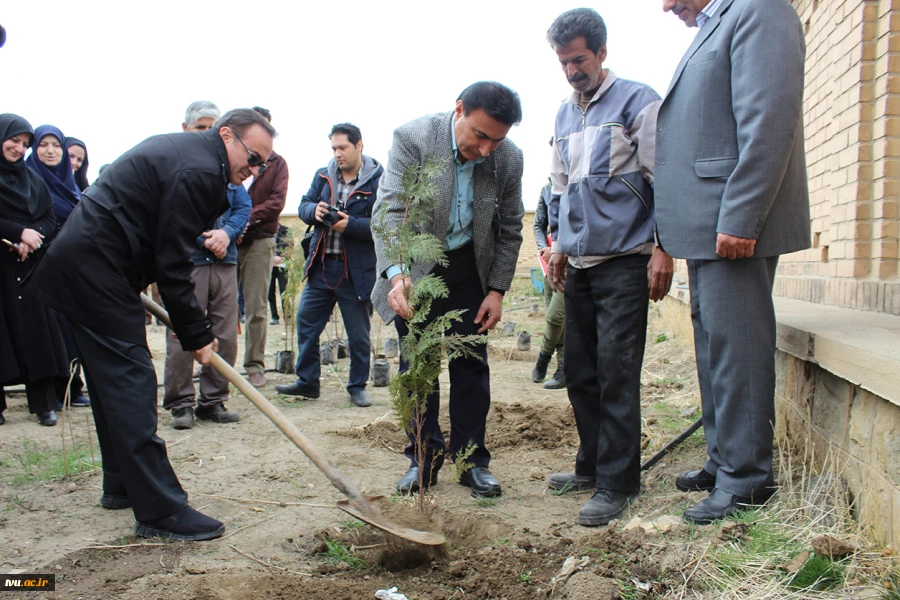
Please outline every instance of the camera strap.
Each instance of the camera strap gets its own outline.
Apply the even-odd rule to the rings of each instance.
[[[348,269],[346,251],[346,247],[342,239],[341,242],[341,253],[343,268],[343,273],[336,283],[332,286],[328,281],[326,275],[326,268],[325,264],[327,253],[323,251],[321,254],[322,270],[322,279],[327,289],[332,290],[337,289],[348,275]]]

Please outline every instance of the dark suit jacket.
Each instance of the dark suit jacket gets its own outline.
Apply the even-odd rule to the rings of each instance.
[[[507,138],[481,163],[474,168],[474,195],[473,240],[479,277],[485,294],[491,289],[508,291],[514,275],[522,238],[521,232],[524,209],[521,197],[521,181],[523,170],[522,151]],[[383,223],[387,230],[400,225],[403,215],[403,207],[396,199],[404,172],[409,166],[422,164],[430,156],[444,161],[444,167],[436,182],[438,197],[434,218],[429,222],[428,231],[442,241],[449,226],[449,217],[454,187],[455,170],[451,132],[453,111],[422,117],[395,130],[387,166],[379,187],[379,196],[373,210],[373,223]],[[396,315],[386,302],[391,285],[385,274],[391,263],[384,253],[384,243],[376,233],[374,237],[377,260],[376,271],[379,275],[372,293],[373,306],[387,323],[391,322]],[[416,282],[433,269],[434,264],[411,264],[411,278]]]
[[[666,252],[678,258],[715,259],[717,232],[757,240],[754,258],[774,256],[810,247],[809,205],[802,116],[805,46],[800,19],[786,0],[725,0],[699,33],[678,67],[659,112],[655,180],[657,221],[660,244]]]

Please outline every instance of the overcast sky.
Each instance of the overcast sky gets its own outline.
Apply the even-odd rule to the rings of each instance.
[[[549,170],[549,141],[559,101],[571,91],[544,34],[557,14],[584,3],[486,0],[469,4],[401,1],[286,2],[96,1],[5,1],[0,20],[9,37],[0,54],[3,83],[1,111],[20,114],[34,125],[51,124],[87,143],[91,165],[88,179],[94,179],[100,166],[152,134],[179,131],[187,105],[194,100],[212,100],[223,110],[259,105],[270,109],[279,134],[274,148],[288,160],[291,176],[286,212],[293,215],[316,170],[332,158],[327,134],[334,123],[349,121],[361,127],[366,154],[386,163],[393,128],[422,115],[451,109],[460,91],[475,80],[495,80],[514,88],[522,98],[524,120],[509,136],[525,153],[523,196],[526,208],[533,208]],[[646,82],[663,95],[680,57],[695,35],[671,14],[661,12],[662,0],[605,0],[592,5],[605,19],[609,33],[607,66],[620,77]]]

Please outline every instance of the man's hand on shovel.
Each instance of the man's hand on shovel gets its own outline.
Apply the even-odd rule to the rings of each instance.
[[[194,359],[202,365],[209,366],[212,358],[212,355],[218,351],[218,340],[214,339],[211,343],[199,349],[191,351]]]

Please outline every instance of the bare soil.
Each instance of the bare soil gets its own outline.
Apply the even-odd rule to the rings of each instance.
[[[342,496],[302,453],[236,390],[228,406],[243,414],[239,423],[222,425],[200,422],[190,431],[173,431],[170,414],[160,414],[159,433],[193,506],[226,523],[226,537],[211,542],[173,543],[135,538],[131,511],[108,511],[99,506],[101,476],[97,471],[49,479],[30,463],[29,453],[60,451],[64,429],[40,427],[26,409],[24,395],[12,395],[0,439],[2,503],[0,517],[0,572],[56,573],[56,592],[37,593],[34,597],[144,600],[280,598],[331,599],[375,598],[375,591],[395,586],[410,599],[478,598],[482,599],[659,597],[677,588],[705,594],[703,581],[690,581],[702,539],[715,536],[679,526],[649,532],[624,527],[629,520],[676,516],[703,496],[675,493],[673,482],[676,472],[702,464],[702,433],[698,433],[644,476],[644,492],[622,521],[593,530],[577,525],[577,509],[591,498],[589,493],[553,495],[544,482],[551,472],[572,470],[577,446],[574,418],[565,391],[546,391],[530,379],[543,324],[542,301],[522,277],[508,296],[504,318],[535,335],[529,352],[514,351],[515,337],[491,336],[492,407],[488,424],[488,445],[493,454],[491,469],[503,485],[503,496],[496,500],[475,499],[444,470],[427,500],[448,540],[444,547],[429,550],[396,540],[333,507]],[[293,376],[270,373],[264,393],[367,494],[387,496],[387,501],[411,508],[412,499],[390,497],[408,462],[401,454],[406,438],[394,420],[386,388],[368,387],[374,404],[365,410],[351,405],[344,390],[348,363],[345,358],[323,369],[322,397],[315,401],[293,401],[275,394],[274,384],[292,382]],[[644,457],[648,457],[695,419],[699,402],[691,350],[665,334],[654,308],[642,384],[644,395]],[[86,451],[92,426],[87,409],[73,409],[69,415],[76,445]],[[160,375],[164,357],[164,328],[152,324],[147,331]],[[269,329],[269,350],[282,348],[285,329],[281,324]],[[570,575],[555,579],[569,557],[584,564]],[[522,259],[523,273],[535,261]],[[67,448],[73,439],[66,428]],[[382,328],[382,338],[394,329]]]

